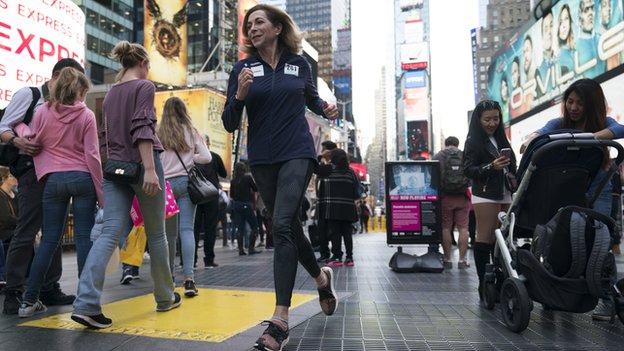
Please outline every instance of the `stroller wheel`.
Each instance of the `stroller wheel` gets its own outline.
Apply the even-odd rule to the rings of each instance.
[[[496,303],[496,299],[498,294],[495,283],[486,281],[484,287],[484,306],[487,310],[491,310],[494,309]]]
[[[524,331],[528,326],[531,310],[531,301],[523,282],[516,278],[507,278],[503,283],[500,295],[501,310],[503,321],[508,328],[510,330],[517,333]]]

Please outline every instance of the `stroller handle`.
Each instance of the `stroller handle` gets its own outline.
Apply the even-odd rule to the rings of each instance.
[[[624,160],[624,147],[620,144],[612,140],[584,139],[559,139],[547,144],[543,147],[536,151],[532,158],[531,162],[535,163],[552,149],[563,147],[579,147],[583,148],[598,147],[614,147],[617,151],[617,156],[614,162],[618,167]],[[572,134],[568,134],[570,137]]]

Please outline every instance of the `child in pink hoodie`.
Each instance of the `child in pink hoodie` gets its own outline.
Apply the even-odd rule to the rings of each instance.
[[[46,180],[42,199],[43,209],[42,240],[31,267],[28,284],[19,313],[20,317],[28,317],[47,310],[39,300],[39,294],[52,259],[63,235],[70,199],[72,204],[74,223],[74,240],[76,245],[79,276],[91,247],[90,233],[95,221],[96,201],[102,207],[104,203],[102,193],[102,172],[95,116],[93,112],[87,108],[83,101],[90,86],[89,79],[82,73],[72,68],[64,68],[61,72],[50,97],[50,102],[42,105],[36,112],[29,127],[21,123],[15,129],[20,137],[26,136],[42,146],[42,151],[33,159],[38,180]]]

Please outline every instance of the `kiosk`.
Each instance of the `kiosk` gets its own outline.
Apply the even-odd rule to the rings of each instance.
[[[440,180],[440,166],[438,161],[401,161],[385,163],[386,187],[386,208],[387,220],[386,224],[387,244],[392,245],[437,244],[442,243],[441,216],[441,208],[439,192]],[[389,264],[392,270],[399,272],[434,272],[438,273],[443,271],[442,256],[438,253],[429,253],[419,256],[404,253],[401,245],[392,257]]]

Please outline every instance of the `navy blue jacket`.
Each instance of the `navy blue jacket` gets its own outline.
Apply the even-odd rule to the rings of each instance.
[[[227,131],[233,132],[239,127],[243,110],[246,106],[249,121],[247,146],[250,165],[273,164],[300,158],[317,159],[312,136],[305,116],[306,106],[315,113],[324,117],[323,108],[326,102],[319,98],[316,85],[312,78],[310,66],[303,56],[287,53],[283,53],[277,65],[275,71],[258,56],[252,56],[236,63],[229,77],[227,97],[222,116],[223,125]],[[251,68],[255,73],[248,95],[244,101],[237,100],[235,96],[237,91],[238,75],[244,67]]]

